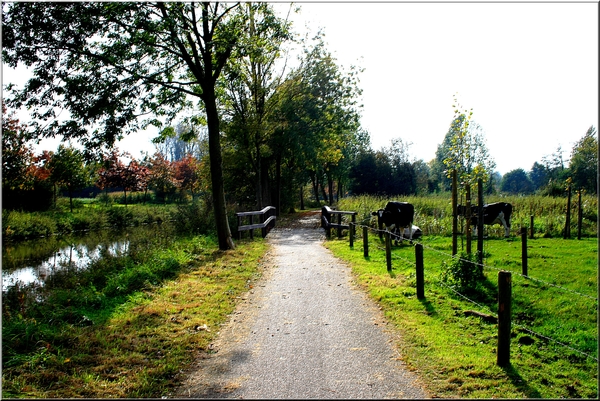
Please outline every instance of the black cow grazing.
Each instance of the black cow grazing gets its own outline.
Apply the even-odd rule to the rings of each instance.
[[[411,244],[414,230],[412,225],[414,217],[414,207],[411,203],[391,201],[387,203],[384,209],[380,209],[371,213],[373,216],[377,216],[379,225],[385,225],[388,231],[389,231],[402,241],[404,229],[408,229],[409,239]],[[398,244],[397,238],[394,243]],[[420,229],[417,228],[419,233]]]
[[[483,223],[486,225],[502,224],[505,229],[505,237],[510,237],[510,219],[512,211],[512,206],[510,203],[498,202],[497,203],[487,204],[483,206]],[[475,227],[474,231],[474,235],[477,236],[477,226],[479,209],[477,205],[471,205],[471,225]],[[458,204],[458,215],[465,215],[466,211],[466,207]]]

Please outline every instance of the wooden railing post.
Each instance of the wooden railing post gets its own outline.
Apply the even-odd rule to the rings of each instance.
[[[511,272],[505,271],[499,271],[498,276],[498,333],[497,356],[497,366],[508,366],[510,363],[510,350],[511,328],[511,295],[512,289]]]
[[[238,221],[238,239],[242,239],[242,231],[250,231],[250,238],[254,239],[254,230],[260,228],[263,238],[265,238],[269,230],[275,226],[276,216],[276,208],[272,206],[268,206],[259,211],[243,212],[236,213]],[[256,224],[253,223],[253,216],[258,215],[260,223]],[[243,219],[248,216],[249,221],[249,225],[242,225]]]
[[[351,222],[349,226],[349,236],[350,248],[353,248],[354,246],[354,222]]]
[[[424,275],[423,252],[423,245],[418,242],[415,246],[416,271],[416,286],[417,286],[416,290],[418,299],[425,299],[424,290]]]

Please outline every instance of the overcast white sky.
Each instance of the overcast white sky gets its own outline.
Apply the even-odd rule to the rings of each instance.
[[[501,175],[518,167],[529,171],[533,163],[556,151],[559,145],[565,150],[564,156],[567,161],[574,143],[580,139],[591,125],[598,127],[598,3],[380,3],[313,2],[300,4],[301,12],[293,17],[296,32],[323,30],[328,49],[343,67],[354,65],[366,68],[361,77],[363,111],[362,126],[370,132],[372,148],[377,150],[399,137],[409,143],[414,158],[430,161],[446,133],[453,115],[453,96],[456,92],[462,107],[473,108],[473,119],[482,126],[490,152]],[[157,134],[151,131],[144,140],[139,136],[128,138],[118,146],[138,157],[141,150],[153,153],[154,148],[149,139]],[[3,72],[3,84],[20,79],[6,68]],[[57,144],[45,142],[42,147],[53,151]],[[279,3],[277,7],[287,11],[287,3]]]

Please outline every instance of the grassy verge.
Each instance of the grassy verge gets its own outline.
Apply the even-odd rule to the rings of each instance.
[[[542,281],[531,280],[520,276],[520,240],[491,240],[486,242],[485,278],[477,289],[467,294],[468,300],[456,294],[442,281],[443,261],[449,259],[451,239],[447,237],[424,237],[425,300],[417,300],[414,247],[405,244],[392,251],[393,266],[392,275],[387,272],[383,245],[378,238],[370,236],[370,257],[363,257],[362,240],[356,241],[354,249],[350,249],[347,239],[326,241],[326,245],[338,257],[349,262],[358,282],[383,309],[390,322],[402,335],[401,353],[408,365],[419,372],[432,394],[445,398],[594,398],[598,396],[598,355],[597,300],[591,299],[597,297],[597,243],[595,238],[578,241],[540,238],[529,242],[529,275]],[[472,310],[496,316],[497,306],[497,272],[500,268],[513,271],[513,318],[510,367],[504,368],[496,366],[497,325],[464,311]],[[539,337],[528,330],[543,334],[546,338]],[[572,347],[564,347],[555,341]],[[570,348],[584,352],[587,356]]]
[[[259,239],[239,242],[236,250],[224,252],[214,251],[217,247],[215,240],[208,237],[195,237],[179,240],[167,247],[153,248],[145,253],[143,258],[105,261],[113,266],[110,274],[103,273],[101,265],[90,269],[90,276],[79,276],[71,288],[56,292],[46,306],[19,304],[23,299],[16,290],[9,302],[3,302],[3,349],[2,398],[112,398],[161,397],[173,389],[181,372],[202,352],[210,352],[210,345],[222,324],[233,310],[240,297],[261,274],[260,261],[267,248],[266,242]],[[9,310],[7,304],[16,304]],[[116,270],[114,264],[121,264]]]

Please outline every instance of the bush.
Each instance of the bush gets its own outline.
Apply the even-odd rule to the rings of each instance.
[[[56,232],[57,228],[56,221],[52,217],[37,213],[29,213],[13,211],[7,212],[3,212],[2,226],[3,230],[3,239],[11,241],[16,241],[25,240],[38,237],[43,237],[51,235]]]
[[[179,205],[174,213],[172,213],[172,218],[177,231],[181,233],[192,234],[205,234],[214,229],[212,214],[212,212],[206,209],[206,204],[196,201],[189,205]]]
[[[133,217],[133,213],[126,208],[122,207],[114,207],[107,210],[107,217],[109,225],[116,228],[122,228],[126,227],[131,224]]]
[[[466,292],[471,292],[475,291],[480,283],[482,283],[485,278],[483,271],[483,266],[477,264],[477,258],[475,254],[469,254],[462,252],[459,254],[454,256],[451,262],[443,261],[442,264],[442,281],[450,285],[459,291]]]

